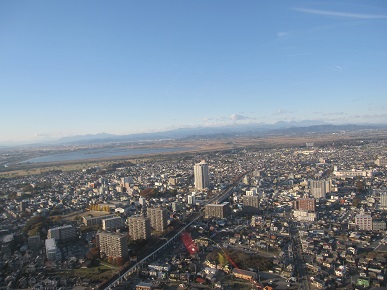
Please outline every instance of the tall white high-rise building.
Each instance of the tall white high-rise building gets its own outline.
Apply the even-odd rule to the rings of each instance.
[[[194,169],[195,188],[200,189],[204,189],[209,186],[209,182],[208,165],[205,160],[203,160],[199,163],[195,164]]]
[[[60,261],[61,259],[61,253],[57,245],[56,240],[52,238],[53,239],[47,239],[45,240],[46,252],[46,256],[49,261]]]
[[[309,179],[308,184],[310,191],[310,193],[313,197],[317,199],[321,198],[325,198],[327,193],[331,192],[331,180],[310,180]]]
[[[387,209],[387,192],[384,192],[380,193],[380,207],[383,209]]]
[[[193,194],[187,196],[187,204],[191,205],[195,205],[196,204],[196,200],[195,193],[191,193]]]

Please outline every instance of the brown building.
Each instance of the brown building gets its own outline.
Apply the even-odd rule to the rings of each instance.
[[[306,211],[315,212],[316,208],[316,200],[313,198],[300,198],[295,201],[294,202],[294,206],[293,206],[295,210],[302,210]]]
[[[256,279],[257,277],[257,273],[255,272],[239,269],[234,268],[232,274],[237,278],[238,278],[251,281]]]
[[[231,209],[228,202],[224,202],[220,204],[209,204],[205,206],[205,218],[213,218],[211,217],[220,218],[225,218],[231,214]]]
[[[140,283],[136,285],[136,290],[153,290],[154,288],[153,284],[152,283],[140,282]]]

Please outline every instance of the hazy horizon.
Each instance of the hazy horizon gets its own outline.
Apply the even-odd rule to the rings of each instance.
[[[258,123],[272,124],[281,121],[317,120],[335,124],[387,124],[387,98],[386,91],[387,67],[387,3],[383,1],[332,1],[313,1],[247,1],[242,4],[234,1],[113,1],[68,1],[64,2],[42,1],[2,1],[0,5],[0,33],[2,41],[0,48],[0,80],[2,111],[0,115],[0,144],[38,142],[76,135],[106,133],[118,135],[167,131],[172,129],[233,124]]]
[[[56,145],[73,144],[80,142],[86,144],[88,140],[92,143],[96,140],[106,141],[117,140],[113,142],[142,141],[162,140],[160,138],[167,140],[172,139],[178,139],[190,137],[194,137],[199,135],[206,136],[216,136],[219,134],[225,134],[230,137],[237,133],[242,134],[246,136],[250,135],[255,136],[262,134],[273,133],[277,134],[283,130],[290,130],[298,128],[311,132],[317,126],[331,125],[336,127],[340,130],[346,130],[341,126],[349,126],[348,129],[356,129],[351,126],[359,126],[358,129],[371,128],[387,128],[387,123],[347,123],[335,124],[316,120],[305,120],[292,122],[280,121],[273,123],[250,123],[244,124],[232,123],[227,125],[213,126],[189,126],[166,130],[121,134],[113,134],[106,132],[100,132],[93,134],[86,133],[86,134],[71,135],[54,138],[55,137],[42,139],[37,142],[27,140],[10,142],[0,142],[0,147],[4,147],[44,145]]]

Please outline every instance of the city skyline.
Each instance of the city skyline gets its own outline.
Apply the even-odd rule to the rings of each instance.
[[[0,33],[2,41],[0,48],[0,86],[2,109],[0,116],[0,143],[39,142],[69,136],[100,133],[123,134],[164,131],[181,128],[220,126],[233,124],[264,123],[272,124],[281,121],[317,120],[335,124],[355,123],[360,124],[387,123],[387,107],[385,81],[387,77],[387,6],[384,1],[264,2],[247,1],[242,4],[230,1],[201,1],[189,2],[167,1],[116,2],[107,4],[101,1],[67,2],[33,1],[3,1],[0,5]]]

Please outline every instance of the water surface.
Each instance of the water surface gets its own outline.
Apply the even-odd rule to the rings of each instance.
[[[194,148],[190,148],[179,147],[175,148],[131,148],[127,149],[119,148],[110,148],[92,149],[72,151],[61,153],[56,154],[52,154],[36,157],[23,161],[23,163],[46,163],[64,161],[73,161],[89,159],[97,159],[101,158],[133,156],[140,155],[178,152],[192,149]]]

